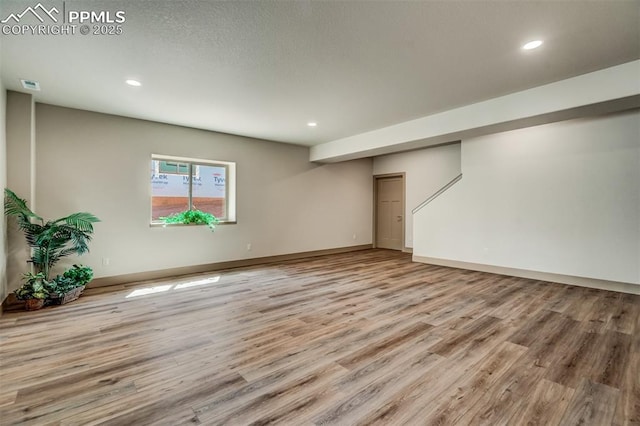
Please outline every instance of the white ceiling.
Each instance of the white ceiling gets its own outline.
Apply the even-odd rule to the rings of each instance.
[[[198,1],[65,1],[66,9],[126,11],[122,36],[75,35],[71,36],[2,35],[2,78],[7,89],[22,91],[19,78],[39,80],[42,90],[35,93],[36,101],[303,145],[316,145],[635,60],[640,58],[640,1],[343,1],[216,2]],[[19,12],[38,1],[1,0],[0,17]],[[519,48],[524,42],[538,38],[545,42],[541,49],[525,52]],[[138,78],[144,85],[137,89],[123,84],[126,78]],[[61,8],[62,0],[51,0],[42,4]],[[307,128],[307,121],[318,121],[317,128]]]

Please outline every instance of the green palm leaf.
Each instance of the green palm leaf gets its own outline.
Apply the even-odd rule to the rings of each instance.
[[[16,217],[18,226],[24,233],[28,245],[33,249],[31,258],[29,262],[33,263],[36,269],[44,274],[45,278],[48,279],[50,270],[61,258],[72,255],[82,255],[89,251],[88,244],[94,229],[92,224],[100,221],[96,216],[85,212],[74,213],[65,217],[52,221],[44,222],[44,220],[29,209],[25,200],[21,199],[11,191],[5,188],[5,215]]]
[[[69,226],[81,231],[88,232],[93,232],[93,223],[101,221],[96,217],[90,213],[82,212],[78,212],[80,213],[75,213],[60,219],[56,221],[57,224],[64,223]]]
[[[10,216],[15,216],[19,218],[19,220],[26,218],[28,222],[30,218],[36,219],[42,221],[42,218],[29,209],[26,203],[26,200],[20,198],[12,191],[6,188],[5,191],[5,201],[4,205],[5,211],[5,215]]]

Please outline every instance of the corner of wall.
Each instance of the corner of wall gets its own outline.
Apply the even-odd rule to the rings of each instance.
[[[0,46],[0,186],[3,190],[6,186],[7,176],[6,135],[6,91],[2,80],[1,43]],[[6,273],[8,247],[6,227],[6,219],[3,214],[3,218],[0,221],[0,234],[2,241],[0,244],[0,305],[8,295],[7,280],[7,271]],[[1,314],[1,306],[0,311]]]
[[[34,162],[35,155],[34,124],[34,101],[31,95],[7,90],[4,104],[5,110],[5,136],[4,143],[6,151],[3,174],[6,178],[3,187],[9,187],[28,202],[33,208],[34,196],[33,192]],[[6,219],[3,223],[6,240],[5,252],[6,266],[5,278],[6,282],[4,298],[20,285],[21,277],[25,270],[26,262],[29,257],[29,250],[24,240],[23,234],[16,228],[9,226]]]

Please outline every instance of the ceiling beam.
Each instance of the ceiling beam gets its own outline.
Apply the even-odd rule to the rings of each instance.
[[[530,89],[383,128],[313,146],[310,151],[310,162],[336,162],[422,148],[482,135],[581,117],[606,113],[640,107],[640,59],[620,65]]]

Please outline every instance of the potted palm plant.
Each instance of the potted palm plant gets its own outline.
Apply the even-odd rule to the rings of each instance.
[[[5,189],[5,216],[15,217],[19,229],[23,231],[28,245],[32,249],[29,261],[34,267],[37,276],[42,275],[41,282],[45,287],[50,283],[49,277],[52,267],[63,258],[72,255],[82,255],[89,251],[88,244],[93,233],[93,223],[99,222],[98,218],[91,214],[84,212],[74,213],[59,219],[47,221],[29,209],[26,202],[9,189]],[[29,284],[29,276],[25,284]],[[21,288],[16,291],[17,296]],[[77,286],[86,284],[85,282]]]

